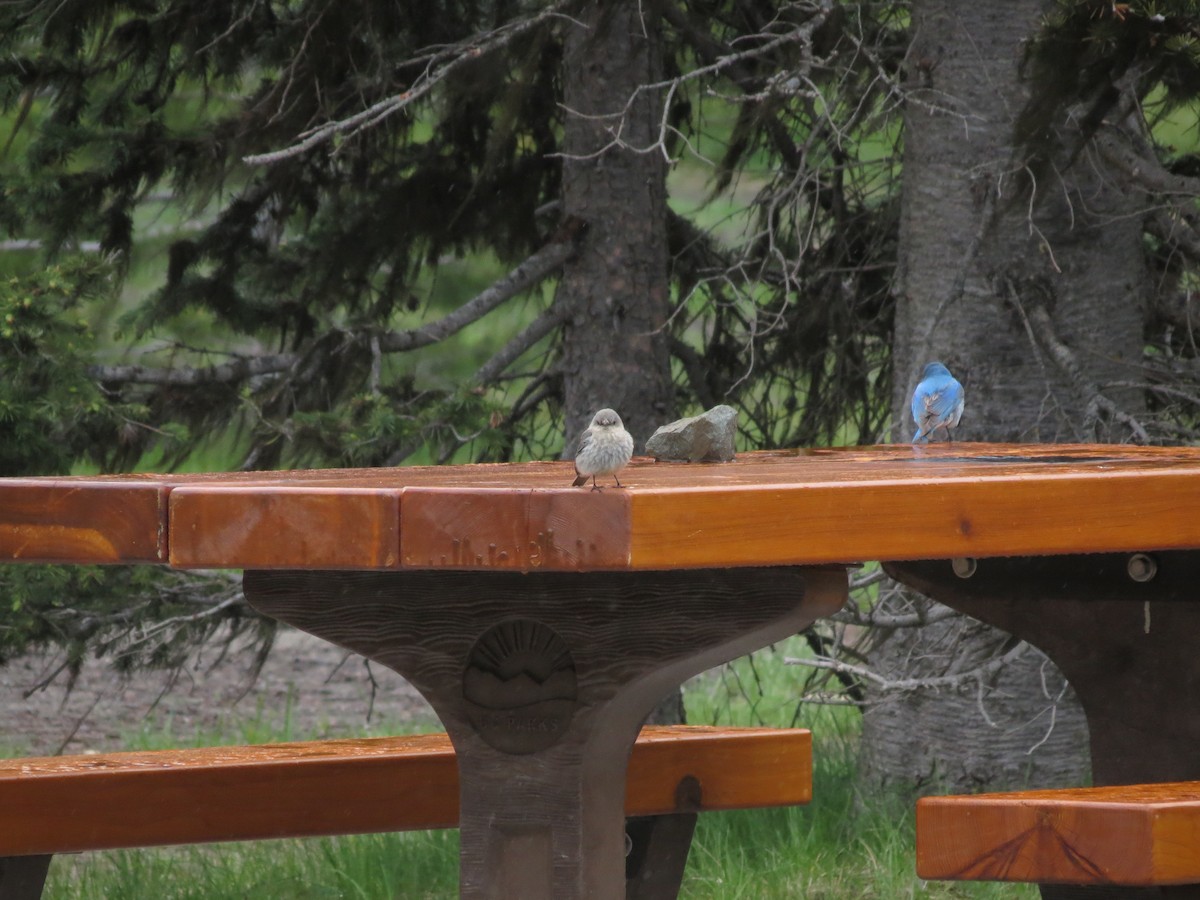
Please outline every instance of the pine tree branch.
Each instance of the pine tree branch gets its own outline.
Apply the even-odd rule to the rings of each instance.
[[[554,305],[542,313],[528,326],[508,342],[475,373],[472,380],[475,384],[486,385],[492,383],[514,362],[534,345],[560,326],[565,318],[565,310],[559,305]]]
[[[569,114],[588,120],[614,123],[608,128],[612,138],[603,146],[584,155],[561,152],[550,155],[566,159],[582,160],[599,158],[616,147],[640,154],[659,152],[670,163],[671,158],[666,146],[668,138],[672,133],[686,142],[695,156],[704,159],[680,131],[669,124],[672,97],[685,84],[711,76],[724,75],[735,70],[743,70],[742,63],[768,56],[774,51],[789,44],[800,43],[811,45],[812,34],[829,16],[832,8],[824,9],[814,5],[812,18],[776,36],[765,33],[757,36],[762,42],[743,50],[731,50],[718,56],[710,62],[670,79],[640,85],[627,99],[624,108],[610,113],[588,114],[563,106]],[[624,125],[632,109],[642,95],[650,92],[663,92],[665,96],[656,140],[645,146],[630,144],[623,136]]]
[[[516,295],[538,284],[559,269],[576,249],[570,234],[545,245],[510,272],[454,311],[433,323],[412,330],[356,335],[365,339],[374,354],[376,346],[381,353],[407,352],[439,342],[468,326]],[[88,375],[103,383],[192,387],[202,385],[236,383],[256,376],[278,374],[289,371],[303,358],[302,354],[287,353],[243,357],[218,365],[202,367],[179,366],[157,367],[134,365],[99,365],[88,367]],[[560,319],[543,323],[541,327],[556,325]]]
[[[94,365],[87,368],[88,375],[100,382],[112,384],[140,384],[191,387],[205,385],[240,382],[255,376],[275,374],[289,370],[299,358],[299,354],[271,354],[258,356],[245,356],[226,363],[203,367],[174,366],[170,367],[156,367],[136,365]]]
[[[558,269],[575,252],[575,244],[570,239],[548,243],[504,277],[487,288],[472,299],[438,321],[411,331],[390,332],[380,336],[380,346],[383,352],[401,352],[411,350],[441,341],[482,317],[515,295],[538,284]]]
[[[435,52],[426,69],[406,91],[384,99],[346,119],[329,122],[301,134],[297,142],[281,150],[247,156],[242,159],[248,165],[269,165],[300,155],[340,134],[347,133],[351,135],[376,125],[429,93],[442,81],[463,65],[503,48],[520,35],[537,27],[550,18],[561,15],[568,2],[560,1],[530,17],[507,24],[488,32],[477,34],[468,39]]]
[[[717,401],[709,387],[707,377],[709,371],[699,353],[684,341],[674,336],[670,336],[670,352],[683,366],[690,386],[702,406],[706,409],[713,407]]]

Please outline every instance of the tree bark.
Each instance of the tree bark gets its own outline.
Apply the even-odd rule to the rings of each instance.
[[[1142,353],[1142,318],[1148,275],[1140,248],[1145,197],[1117,176],[1088,144],[1081,152],[1055,151],[1044,171],[1026,167],[1014,137],[1014,122],[1036,87],[1020,80],[1023,50],[1049,6],[1038,0],[999,5],[962,0],[916,0],[912,7],[914,39],[909,54],[893,404],[895,436],[906,441],[913,431],[908,402],[923,364],[936,358],[944,362],[965,386],[966,410],[955,438],[1015,441],[1130,440],[1139,397],[1103,387],[1110,381],[1128,380]],[[1032,647],[987,684],[966,682],[959,691],[874,698],[864,720],[863,769],[876,780],[929,781],[969,788],[1079,783],[1087,768],[1087,727],[1071,692],[1059,697],[1063,677]],[[1008,635],[959,618],[914,631],[896,632],[879,642],[871,661],[884,674],[912,677],[964,671],[1008,648]],[[1066,148],[1075,142],[1069,117],[1053,123]],[[1035,174],[1039,179],[1031,197],[1021,191]]]
[[[562,197],[564,220],[582,222],[585,229],[578,252],[565,263],[555,303],[565,310],[561,364],[564,384],[565,432],[564,458],[574,457],[580,434],[598,408],[615,408],[633,437],[637,454],[655,429],[675,418],[667,323],[669,295],[665,158],[658,149],[646,151],[659,139],[662,116],[661,92],[641,89],[662,79],[658,18],[653,6],[608,0],[586,3],[565,41],[563,66],[565,118]],[[651,714],[649,722],[666,724],[686,721],[681,691],[671,691]]]
[[[564,101],[567,111],[564,129],[563,204],[565,218],[581,220],[587,229],[578,253],[565,265],[556,301],[567,309],[561,363],[564,382],[567,456],[573,456],[578,436],[596,410],[607,406],[616,410],[634,436],[638,453],[655,428],[673,419],[673,399],[666,322],[669,309],[668,257],[666,231],[665,159],[658,149],[643,152],[659,139],[662,93],[638,88],[662,80],[657,18],[651,5],[599,0],[586,4],[579,16],[582,24],[569,26],[564,55]]]

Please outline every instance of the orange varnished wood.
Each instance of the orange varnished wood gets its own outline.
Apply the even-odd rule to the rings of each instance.
[[[39,547],[38,559],[77,562],[111,562],[125,551],[60,537],[74,528],[94,528],[95,510],[103,508],[102,493],[126,490],[171,492],[170,521],[147,522],[138,516],[120,526],[125,544],[155,545],[160,528],[169,527],[170,561],[176,566],[367,568],[638,569],[823,563],[853,561],[1200,547],[1200,449],[1081,445],[952,444],[747,453],[728,464],[659,464],[639,458],[622,475],[628,489],[597,492],[569,487],[574,472],[569,462],[205,475],[84,477],[73,479],[0,479],[0,524],[11,518],[21,526],[0,545],[13,560],[21,547]],[[30,494],[46,484],[79,492],[81,506],[39,507]],[[388,521],[393,503],[399,510],[396,531]]]
[[[297,486],[289,485],[267,491],[240,485],[215,492],[197,487],[177,487],[170,496],[170,563],[180,567],[241,568],[387,569],[399,565],[399,498],[396,492],[365,489]]]
[[[1144,886],[1200,883],[1200,782],[1175,782],[1137,785],[924,798],[917,803],[917,871],[921,878]]]
[[[166,557],[165,487],[153,482],[90,482],[67,479],[0,479],[0,561],[42,562],[59,560],[103,563],[164,562]]]
[[[512,491],[422,488],[405,489],[402,500],[401,558],[404,566],[412,568],[597,570],[629,567],[629,494],[624,491]]]
[[[812,800],[811,768],[812,764],[811,733],[801,729],[710,729],[700,726],[647,726],[638,738],[626,777],[626,810],[629,816],[675,812],[676,786],[684,774],[697,778],[701,788],[699,811],[806,804]]]
[[[458,819],[458,772],[454,754],[446,734],[413,736],[9,760],[0,760],[0,856],[22,855],[172,844],[455,827]],[[799,729],[722,729],[678,726],[643,729],[629,763],[626,806],[629,816],[675,812],[675,786],[688,774],[700,782],[701,809],[745,808],[806,803],[811,799],[811,734]]]

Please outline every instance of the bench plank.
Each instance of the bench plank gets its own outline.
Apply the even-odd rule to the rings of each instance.
[[[1200,782],[1165,783],[922,798],[917,804],[917,873],[924,879],[981,880],[1073,884],[1148,886],[1200,883]]]
[[[0,857],[162,845],[456,827],[458,819],[458,772],[453,750],[445,733],[409,736],[5,760],[0,761]],[[638,738],[628,768],[626,809],[629,816],[802,804],[811,801],[811,733],[801,729],[732,729],[691,726],[646,727]]]

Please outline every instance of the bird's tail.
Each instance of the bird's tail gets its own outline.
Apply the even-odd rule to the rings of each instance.
[[[578,475],[576,479],[573,481],[572,485],[577,487],[585,484],[590,476],[584,475]]]

